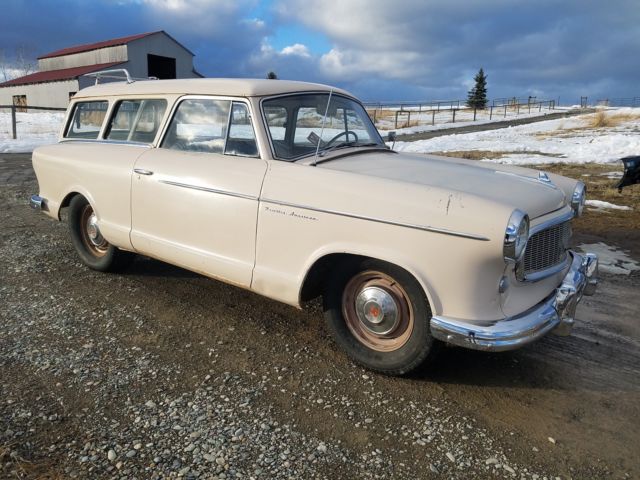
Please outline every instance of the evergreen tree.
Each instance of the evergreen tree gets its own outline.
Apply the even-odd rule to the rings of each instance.
[[[273,80],[278,79],[277,74],[275,72],[271,71],[269,71],[266,78],[268,79],[272,79]]]
[[[481,67],[479,71],[474,78],[475,83],[474,87],[468,92],[468,97],[467,104],[470,108],[474,108],[481,109],[485,108],[487,104],[487,89],[486,87],[487,77]]]

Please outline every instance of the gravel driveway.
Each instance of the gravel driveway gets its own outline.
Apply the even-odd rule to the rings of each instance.
[[[638,324],[640,276],[604,277],[597,295],[583,300],[575,333],[570,337],[548,337],[519,351],[492,355],[447,347],[425,371],[408,378],[390,378],[373,374],[351,364],[329,340],[317,302],[300,311],[253,294],[141,256],[121,275],[90,272],[78,261],[70,242],[66,226],[28,208],[27,196],[38,191],[28,155],[0,155],[0,478],[254,478],[331,479],[380,478],[502,478],[551,479],[638,478],[640,474],[640,328]]]

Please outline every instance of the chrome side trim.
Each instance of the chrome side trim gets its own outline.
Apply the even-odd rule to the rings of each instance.
[[[98,139],[80,139],[68,138],[64,138],[59,141],[59,143],[68,143],[72,142],[83,143],[95,144],[108,145],[124,145],[136,147],[148,148],[152,148],[151,144],[129,141],[121,141]]]
[[[244,194],[240,193],[200,186],[165,180],[159,180],[159,183],[161,183],[173,186],[189,189],[224,195],[256,201],[258,200],[258,197]]]
[[[297,204],[264,198],[263,198],[260,201],[268,203],[294,208],[298,208],[317,212],[341,216],[349,218],[371,221],[379,223],[426,231],[465,238],[482,241],[490,241],[489,238],[479,235],[423,225],[413,224],[398,222],[367,216],[348,213],[335,210],[323,209]]]
[[[583,295],[593,295],[597,287],[598,279],[598,257],[593,254],[581,255],[571,251],[571,267],[558,287],[546,298],[530,309],[518,315],[480,324],[470,321],[440,316],[433,316],[430,322],[430,329],[433,337],[451,344],[477,350],[492,351],[513,350],[538,339],[550,332],[560,335],[568,335],[574,325],[576,308]]]
[[[531,226],[529,234],[529,238],[536,233],[537,233],[550,227],[558,224],[563,223],[574,218],[574,214],[572,209],[564,214],[553,218],[535,226]]]

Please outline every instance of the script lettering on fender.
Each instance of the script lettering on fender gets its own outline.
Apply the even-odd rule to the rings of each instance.
[[[288,212],[280,208],[275,207],[265,206],[265,211],[272,213],[290,217],[313,221],[318,221],[318,218],[293,211]]]

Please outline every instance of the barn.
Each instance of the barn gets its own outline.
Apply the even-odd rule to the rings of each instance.
[[[194,69],[193,62],[194,54],[184,46],[164,31],[155,31],[88,44],[69,47],[49,53],[38,57],[38,72],[8,81],[0,84],[0,105],[55,107],[66,107],[71,97],[79,90],[94,83],[94,79],[83,75],[113,69],[127,69],[132,77],[137,78],[156,77],[160,79],[191,78],[203,77]]]

